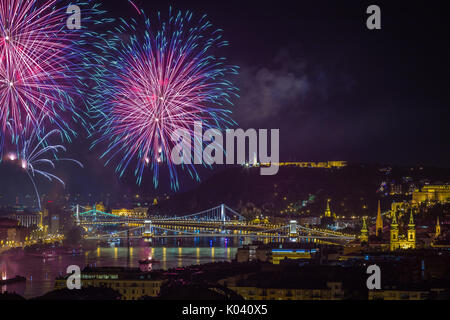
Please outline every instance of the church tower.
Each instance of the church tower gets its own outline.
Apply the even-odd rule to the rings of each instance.
[[[378,210],[376,222],[376,235],[377,237],[382,235],[383,229],[383,223],[380,206],[380,201],[378,201]]]
[[[439,216],[438,215],[437,220],[435,232],[435,238],[438,238],[439,237],[441,233],[441,229],[439,220]]]
[[[397,247],[399,232],[398,228],[398,224],[397,220],[396,213],[395,211],[392,211],[392,220],[390,228],[390,247],[391,251],[395,250]]]
[[[366,217],[363,217],[363,225],[361,231],[360,239],[361,243],[364,242],[368,243],[368,230],[366,222]]]
[[[324,214],[325,217],[330,217],[332,216],[330,208],[330,199],[328,199],[327,202],[327,207]]]
[[[408,239],[407,239],[410,244],[411,244],[410,246],[411,248],[415,248],[416,238],[416,233],[414,220],[413,215],[413,213],[411,209],[409,224],[408,222],[408,231],[407,233]]]

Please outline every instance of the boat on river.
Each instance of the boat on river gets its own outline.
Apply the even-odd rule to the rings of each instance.
[[[146,265],[156,263],[160,262],[159,261],[151,257],[144,259],[138,261],[140,265]]]
[[[21,276],[16,276],[16,277],[8,279],[2,277],[2,279],[0,279],[0,285],[5,285],[17,283],[22,282],[26,282],[26,278]]]
[[[43,258],[46,259],[54,258],[58,256],[57,252],[54,250],[47,250],[43,252],[42,255]]]

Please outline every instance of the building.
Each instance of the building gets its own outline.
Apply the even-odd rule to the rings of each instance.
[[[58,215],[53,215],[51,216],[50,217],[50,224],[49,233],[55,235],[59,233],[60,223],[60,216]]]
[[[362,243],[367,243],[368,241],[368,230],[366,221],[366,217],[363,217],[363,225],[361,230],[360,241]]]
[[[37,226],[41,224],[41,215],[39,214],[14,213],[14,214],[8,216],[8,218],[18,221],[20,226],[26,227],[30,227]]]
[[[280,264],[280,262],[286,259],[294,260],[303,259],[310,259],[317,253],[317,249],[313,248],[306,248],[304,249],[299,248],[295,249],[272,249],[271,252],[270,262],[274,264]]]
[[[383,219],[382,217],[379,203],[375,229],[376,233],[375,237],[370,236],[366,222],[366,218],[363,218],[363,224],[359,238],[359,245],[366,245],[372,248],[378,247],[382,250],[387,250],[388,247],[390,251],[405,249],[416,249],[416,232],[412,209],[410,212],[410,217],[407,230],[405,234],[401,233],[399,229],[399,225],[397,219],[397,215],[395,210],[391,211],[392,219],[390,227],[390,233],[389,244],[383,238]],[[358,241],[355,241],[349,244],[349,246],[358,247]]]
[[[392,290],[370,290],[368,294],[368,300],[427,300],[429,297],[429,291],[411,290],[400,290],[394,289]]]
[[[276,265],[286,260],[313,259],[320,253],[319,246],[315,244],[304,244],[300,245],[295,243],[289,243],[277,244],[271,243],[273,244],[257,245],[248,245],[238,249],[236,256],[237,262],[250,262],[254,261],[263,262],[268,262]]]
[[[89,205],[84,207],[85,210],[87,211],[96,210],[94,211],[105,212],[105,214],[107,209],[103,203],[104,202],[99,202],[101,203],[95,203],[94,206],[89,206]]]
[[[432,240],[430,244],[431,247],[436,248],[440,248],[450,250],[450,234],[448,231],[448,229],[442,230],[441,223],[439,217],[437,217],[434,234],[432,236]]]
[[[147,218],[148,208],[146,207],[137,207],[132,210],[134,210],[134,214],[136,218],[143,218],[143,219]]]
[[[277,165],[280,167],[287,167],[308,168],[324,168],[328,169],[335,168],[339,169],[347,166],[347,162],[345,161],[328,161],[326,162],[286,162],[267,164],[269,163],[259,163],[247,164],[255,167],[262,166],[260,167],[266,166]]]
[[[378,208],[376,222],[376,236],[378,237],[382,235],[383,231],[383,222],[382,218],[380,205],[380,201],[378,201]]]
[[[104,202],[99,202],[101,203],[95,204],[95,208],[97,211],[106,212],[106,208],[103,203]]]
[[[29,238],[31,233],[31,229],[25,227],[19,226],[19,222],[16,220],[4,218],[0,218],[0,246],[14,246],[19,245],[24,242]]]
[[[330,201],[332,200],[328,199],[327,201],[327,205],[326,209],[324,213],[324,217],[327,218],[331,218],[331,217],[335,218],[336,217],[334,213],[331,212],[330,205]]]
[[[326,223],[332,223],[332,221],[336,219],[336,214],[331,211],[330,206],[331,199],[327,199],[326,209],[321,217]]]
[[[392,202],[391,205],[390,216],[392,219],[392,215],[394,211],[397,215],[397,218],[399,218],[399,215],[402,216],[408,213],[412,209],[416,208],[417,206],[418,205],[407,201],[402,201],[404,202]]]
[[[396,211],[391,211],[392,219],[389,232],[390,234],[389,241],[383,238],[383,221],[379,205],[376,223],[376,236],[370,236],[366,222],[366,218],[363,218],[363,225],[360,234],[359,239],[353,241],[348,244],[347,252],[353,252],[358,250],[365,246],[374,249],[378,249],[382,251],[390,250],[390,251],[410,249],[416,249],[416,232],[412,209],[410,212],[409,224],[408,222],[406,233],[400,231]]]
[[[390,195],[401,195],[402,193],[402,186],[401,184],[397,184],[391,183],[391,188],[390,188],[391,190]]]
[[[267,247],[263,246],[255,245],[248,245],[241,248],[238,248],[237,252],[236,257],[237,262],[253,262],[251,261],[268,262],[270,259],[271,249]]]
[[[122,217],[136,218],[140,218],[145,219],[147,216],[148,208],[144,207],[137,207],[133,209],[122,208],[120,209],[112,209],[112,214],[115,215]]]
[[[114,289],[122,295],[122,300],[138,300],[143,297],[155,297],[159,295],[164,279],[159,274],[151,272],[143,272],[136,268],[109,267],[101,268],[92,268],[86,267],[81,273],[81,283],[82,287],[104,287]],[[62,289],[67,288],[67,276],[56,279],[55,285],[55,289]]]
[[[418,204],[426,202],[430,202],[449,203],[450,201],[450,185],[426,185],[420,189],[414,190],[412,200],[413,203]]]
[[[298,220],[300,225],[320,225],[321,223],[321,219],[320,217],[312,216],[308,216],[306,217],[300,217]]]
[[[318,284],[312,286],[307,284],[300,284],[295,288],[264,288],[252,286],[230,286],[229,288],[241,296],[246,300],[342,300],[344,297],[344,292],[342,286],[342,282],[326,282],[322,285]]]
[[[406,234],[400,234],[396,214],[394,211],[393,214],[390,231],[390,250],[393,251],[401,249],[416,249],[416,233],[412,210],[410,214],[410,219],[408,224],[408,228]]]
[[[412,284],[387,284],[384,289],[378,290],[369,290],[368,295],[368,300],[448,300],[448,296],[449,292],[447,286],[446,281],[440,282],[435,282],[427,283],[427,282]]]
[[[123,217],[132,217],[134,213],[133,209],[130,209],[123,208],[119,209],[112,209],[111,213],[114,215],[120,216]]]

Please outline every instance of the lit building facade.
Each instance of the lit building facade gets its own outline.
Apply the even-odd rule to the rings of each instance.
[[[81,281],[82,287],[101,287],[110,288],[121,294],[123,300],[138,300],[143,297],[155,297],[159,295],[161,287],[165,281],[157,277],[153,274],[149,272],[143,272],[138,269],[128,269],[117,267],[108,267],[106,268],[93,268],[95,269],[85,268],[81,273]],[[55,284],[55,289],[62,289],[67,288],[67,276],[65,277],[57,278]]]
[[[411,211],[408,225],[405,233],[401,232],[397,219],[396,211],[391,211],[392,219],[390,229],[390,237],[388,242],[382,238],[383,222],[380,209],[379,208],[376,223],[376,238],[371,240],[369,236],[369,232],[365,218],[363,218],[363,226],[362,226],[359,238],[359,244],[361,245],[364,243],[370,247],[378,247],[382,250],[388,250],[393,251],[397,250],[414,249],[416,248],[416,232],[412,209]],[[358,246],[357,242],[354,246]],[[381,238],[378,241],[377,238]]]
[[[12,246],[19,245],[24,242],[30,237],[31,229],[21,226],[19,226],[19,222],[17,220],[9,219],[0,219],[0,246]]]
[[[342,168],[347,166],[347,162],[345,161],[328,161],[324,162],[286,162],[267,164],[268,163],[252,164],[252,166],[260,166],[262,167],[266,166],[277,165],[280,167],[288,167],[309,168],[323,168],[327,169],[336,168]]]
[[[102,202],[95,205],[96,210],[103,212],[106,212],[106,208]]]
[[[230,286],[229,288],[241,296],[246,300],[342,300],[344,297],[343,287],[341,282],[327,282],[325,287],[307,288],[264,288],[240,286]]]
[[[145,218],[147,217],[148,209],[147,207],[137,207],[133,209],[134,211],[135,217],[140,218]]]
[[[60,227],[60,216],[58,215],[52,215],[51,217],[50,215],[49,232],[49,233],[54,235],[58,234]]]
[[[428,291],[412,290],[398,290],[392,289],[394,290],[369,290],[368,295],[368,300],[425,300],[429,299],[430,294]]]
[[[236,259],[239,263],[252,261],[267,262],[270,260],[270,255],[271,251],[269,248],[257,246],[258,245],[248,245],[250,246],[245,246],[241,248],[238,248],[236,256]]]
[[[408,228],[406,234],[400,234],[397,219],[395,212],[393,214],[390,231],[390,250],[392,251],[404,249],[416,249],[416,233],[414,220],[412,211],[411,210],[410,219],[408,224]]]
[[[18,221],[20,226],[27,227],[37,226],[41,224],[41,215],[39,214],[21,214],[17,213],[9,216],[7,217],[9,218]]]
[[[360,241],[362,243],[367,243],[368,241],[368,230],[366,221],[366,217],[363,217],[363,225],[361,230]]]
[[[130,209],[123,208],[119,209],[112,209],[112,214],[115,215],[122,217],[137,218],[146,218],[147,214],[148,208],[144,207],[136,207],[138,208]]]
[[[315,255],[317,251],[316,249],[272,249],[271,252],[271,257],[270,261],[274,264],[280,264],[280,261],[287,259],[293,259],[291,260],[302,259],[311,259],[313,255]]]
[[[112,209],[112,214],[115,215],[123,217],[132,217],[134,213],[134,210],[132,209],[120,208],[122,209]]]
[[[420,189],[416,189],[413,194],[412,202],[417,204],[425,202],[429,202],[450,203],[450,185],[426,185]]]
[[[332,200],[328,199],[327,202],[326,211],[325,209],[324,216],[326,218],[336,218],[336,215],[335,214],[331,212],[330,205],[330,201]]]
[[[277,248],[273,248],[269,246],[263,245],[248,245],[238,249],[236,256],[236,260],[241,263],[246,262],[256,261],[263,262],[269,262],[273,264],[280,264],[280,262],[287,259],[291,260],[304,259],[312,259],[318,252],[317,246],[293,247]]]

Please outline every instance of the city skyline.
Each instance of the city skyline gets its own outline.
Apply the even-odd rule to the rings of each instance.
[[[286,319],[308,308],[317,314],[328,309],[336,315],[336,306],[351,306],[341,315],[362,317],[352,310],[358,300],[450,300],[450,200],[449,97],[447,88],[450,71],[449,21],[441,0],[431,3],[423,1],[271,1],[141,0],[0,0],[0,300],[63,301],[96,301],[140,301],[147,315],[162,310],[166,317],[262,317]],[[414,307],[398,307],[403,316]],[[342,301],[321,309],[322,302]],[[279,308],[293,313],[282,317]],[[54,313],[54,304],[44,311]],[[174,302],[168,308],[162,301]]]
[[[233,10],[233,3],[209,5],[201,1],[189,5],[174,2],[174,9],[190,9],[197,15],[207,14],[216,26],[224,29],[224,36],[231,44],[225,49],[230,63],[240,66],[240,74],[233,77],[241,92],[233,107],[233,117],[241,128],[280,128],[280,160],[285,161],[306,161],[343,160],[353,163],[380,163],[388,165],[431,165],[447,167],[449,162],[448,148],[442,148],[439,137],[448,136],[448,127],[441,123],[446,117],[444,87],[445,71],[437,67],[449,50],[444,42],[446,29],[439,26],[444,22],[431,17],[432,10],[420,10],[413,4],[408,16],[402,14],[403,7],[399,4],[387,4],[383,14],[383,28],[372,32],[365,28],[365,12],[363,3],[355,5],[349,4],[323,3],[317,6],[303,3],[287,4],[277,9],[266,3],[240,5],[240,11]],[[112,185],[118,188],[136,190],[132,172],[119,179],[114,171],[114,166],[99,159],[101,148],[88,149],[91,142],[81,128],[77,128],[79,135],[68,147],[68,154],[84,163],[85,169],[65,167],[59,170],[77,191],[87,185],[97,189],[106,189]],[[111,17],[132,17],[137,11],[126,1],[112,5],[103,4]],[[135,1],[137,6],[153,15],[157,10],[168,11],[167,3]],[[440,48],[432,52],[438,56],[431,59],[425,45],[416,39],[416,34],[425,34],[432,31],[436,37],[420,38],[430,47]],[[181,188],[189,189],[198,185],[183,171]],[[8,174],[11,169],[2,163],[0,169],[5,181],[14,181],[15,175]],[[163,167],[160,189],[164,192],[168,187],[168,175]],[[143,190],[152,189],[151,173],[147,171],[143,183]],[[241,29],[248,33],[256,32],[257,37],[245,37],[235,29],[237,19]],[[201,178],[208,177],[212,172],[208,169],[199,168]],[[411,76],[407,72],[425,72],[422,76]],[[268,24],[264,12],[273,12]],[[432,82],[426,74],[435,71]],[[43,190],[49,190],[49,186],[42,180]],[[223,166],[214,166],[215,170],[221,170]],[[254,49],[258,54],[252,55]]]

